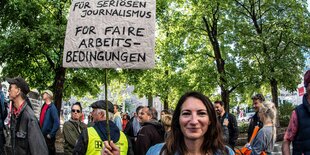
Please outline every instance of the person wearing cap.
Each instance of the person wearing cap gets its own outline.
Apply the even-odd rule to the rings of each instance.
[[[10,84],[8,92],[9,92],[9,98],[13,106],[10,122],[11,126],[10,130],[11,134],[11,141],[12,149],[10,154],[15,155],[26,155],[30,154],[34,155],[39,154],[48,154],[47,146],[42,133],[38,124],[38,122],[32,109],[29,105],[31,104],[26,96],[30,90],[28,85],[23,78],[18,77],[11,79],[7,79],[7,82]]]
[[[80,102],[75,102],[71,107],[71,119],[68,121],[64,123],[63,128],[64,140],[65,138],[64,147],[64,154],[67,155],[72,155],[74,147],[77,141],[79,136],[84,129],[86,128],[86,124],[85,124],[82,122],[81,122],[80,118],[82,114],[82,107]]]
[[[74,149],[73,154],[76,155],[100,155],[104,144],[103,142],[108,140],[107,130],[106,128],[107,124],[106,119],[106,103],[104,100],[100,100],[95,102],[89,107],[92,107],[93,111],[91,113],[94,122],[94,126],[90,127],[86,128],[88,129],[83,130]],[[130,142],[126,136],[122,131],[120,131],[118,127],[109,119],[110,134],[111,140],[112,141],[120,148],[120,154],[123,155],[133,155],[132,147]],[[114,108],[112,103],[108,100],[108,107],[109,115],[113,117]]]
[[[289,124],[284,136],[284,139],[282,145],[282,154],[285,155],[289,155],[291,154],[290,149],[290,144],[293,143],[293,151],[292,155],[310,155],[310,102],[310,70],[309,70],[305,73],[304,78],[304,84],[306,91],[306,92],[303,96],[302,104],[298,105],[293,111],[291,115]]]
[[[259,128],[262,128],[263,127],[263,123],[261,122],[258,114],[259,110],[262,105],[262,104],[265,100],[264,96],[261,94],[257,94],[252,97],[253,105],[253,107],[255,111],[255,113],[250,119],[250,121],[248,129],[248,137],[247,141],[248,139],[248,143],[250,139],[254,130],[255,126],[259,125]]]
[[[60,121],[58,115],[58,111],[56,107],[52,101],[53,97],[53,93],[49,90],[44,90],[42,94],[42,98],[44,101],[44,103],[41,109],[39,122],[40,124],[41,130],[45,139],[46,143],[48,147],[49,155],[53,155],[56,154],[55,142],[56,140],[56,134],[58,130],[60,125]]]

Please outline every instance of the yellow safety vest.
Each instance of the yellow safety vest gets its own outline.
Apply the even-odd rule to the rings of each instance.
[[[86,155],[101,155],[101,151],[102,149],[104,144],[100,137],[96,131],[93,127],[89,127],[88,129],[87,127],[88,137],[88,144],[87,148]],[[128,147],[128,143],[127,139],[125,135],[121,130],[120,133],[120,137],[118,141],[117,143],[116,141],[116,146],[118,146],[120,150],[120,155],[127,155]]]

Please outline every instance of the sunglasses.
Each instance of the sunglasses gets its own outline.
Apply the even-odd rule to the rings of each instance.
[[[73,109],[70,111],[74,113],[75,112],[80,113],[82,111]]]

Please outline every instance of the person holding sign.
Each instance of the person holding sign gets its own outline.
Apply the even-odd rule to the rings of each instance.
[[[108,140],[107,130],[106,129],[107,125],[106,118],[106,110],[105,112],[106,103],[104,100],[100,100],[95,102],[89,107],[93,107],[93,111],[91,113],[92,116],[94,121],[94,126],[92,127],[88,127],[87,129],[83,130],[73,151],[73,155],[97,155],[101,154],[101,151],[104,145],[104,143],[103,142]],[[118,128],[112,121],[109,121],[110,133],[111,137],[111,141],[117,145],[120,149],[120,154],[123,155],[133,155],[132,147],[130,142],[127,138],[125,134],[121,131]],[[109,100],[108,104],[109,110],[109,115],[112,116],[113,114],[113,105]]]

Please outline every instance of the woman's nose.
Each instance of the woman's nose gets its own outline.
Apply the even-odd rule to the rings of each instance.
[[[192,114],[192,116],[190,122],[192,124],[197,124],[198,122],[198,118],[197,114]]]

